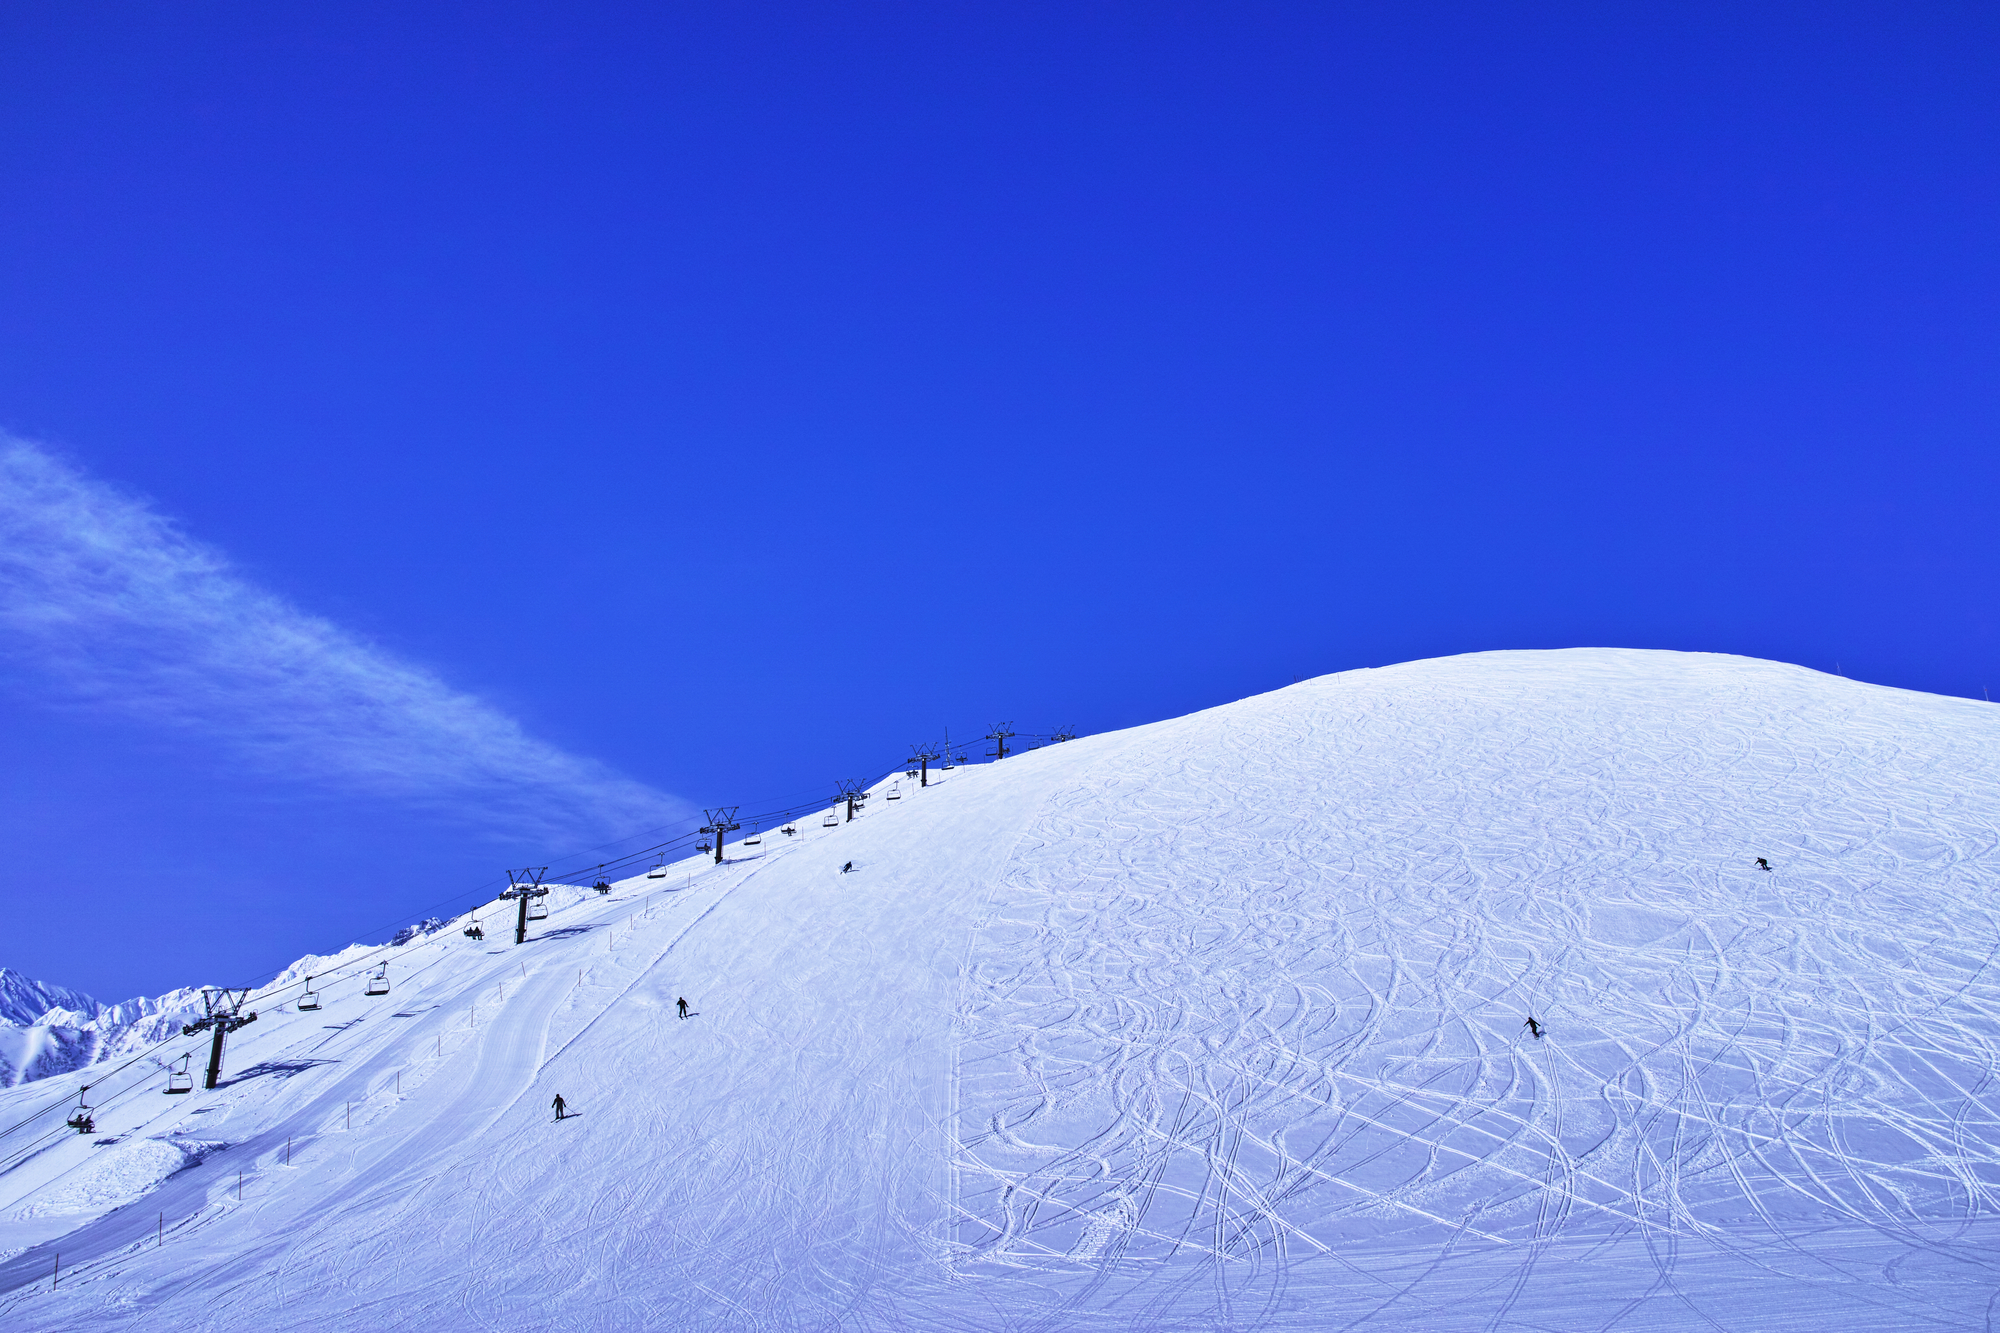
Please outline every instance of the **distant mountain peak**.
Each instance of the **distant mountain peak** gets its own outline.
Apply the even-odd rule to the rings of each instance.
[[[31,978],[0,965],[0,1023],[17,1026],[33,1025],[52,1009],[61,1009],[85,1019],[95,1017],[105,1006],[85,993]]]

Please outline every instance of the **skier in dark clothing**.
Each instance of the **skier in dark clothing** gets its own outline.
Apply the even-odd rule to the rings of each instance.
[[[689,1010],[689,1005],[684,996],[678,999],[679,1018],[684,1019],[688,1016]]]
[[[1535,1039],[1540,1040],[1543,1035],[1543,1029],[1536,1019],[1531,1014],[1523,1024],[1528,1028]]]
[[[566,1110],[566,1104],[564,1098],[559,1094],[554,1097],[553,1105],[555,1113],[555,1119],[559,1121],[560,1119],[565,1118]]]
[[[1768,872],[1772,869],[1766,858],[1759,856],[1756,860],[1756,864],[1762,869]]]
[[[844,864],[842,868],[842,873],[847,873],[852,871],[854,862],[850,861]]]

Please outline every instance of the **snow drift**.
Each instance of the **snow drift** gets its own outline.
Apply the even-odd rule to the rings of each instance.
[[[287,990],[233,1041],[223,1087],[169,1098],[154,1067],[92,1088],[99,1135],[61,1130],[78,1074],[0,1092],[0,1211],[0,1312],[10,1328],[620,1329],[1813,1328],[1983,1327],[2000,1264],[2000,990],[1994,976],[2000,714],[1983,704],[1873,687],[1782,665],[1710,655],[1582,650],[1482,654],[1330,676],[1184,718],[1050,748],[877,795],[861,819],[624,882],[608,900],[572,890],[524,947],[445,931],[390,954],[391,996],[366,998],[357,971],[326,979],[324,1009],[300,1014]]]

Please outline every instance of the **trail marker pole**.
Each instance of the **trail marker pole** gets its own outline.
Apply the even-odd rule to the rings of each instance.
[[[703,834],[713,834],[714,845],[713,850],[715,864],[723,863],[724,841],[726,833],[740,829],[740,824],[733,821],[739,806],[704,810],[704,815],[709,824],[698,831]]]
[[[54,1256],[54,1269],[52,1277],[51,1290],[54,1291],[59,1283],[60,1269],[60,1255],[57,1251]]]

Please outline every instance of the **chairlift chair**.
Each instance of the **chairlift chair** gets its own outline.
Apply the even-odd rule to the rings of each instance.
[[[310,974],[306,979],[304,992],[296,1003],[296,1009],[302,1012],[309,1012],[321,1008],[319,993],[312,988],[312,978]]]
[[[647,871],[647,878],[664,878],[668,872],[668,866],[664,862],[656,865],[651,869]]]
[[[385,962],[377,972],[369,977],[365,989],[365,995],[372,997],[377,997],[386,995],[390,993],[390,984],[386,975],[387,965]]]
[[[484,939],[484,932],[476,916],[472,922],[462,933],[466,936],[477,941]]]
[[[902,799],[900,792],[900,781],[893,784],[887,795],[887,800],[894,801]]]
[[[187,1067],[192,1055],[183,1055],[181,1062],[181,1069],[168,1071],[168,1084],[164,1091],[168,1094],[186,1094],[192,1092],[192,1076]]]
[[[795,824],[787,823],[780,831],[787,836],[794,836],[797,831]]]
[[[83,1134],[90,1134],[95,1132],[93,1109],[84,1102],[88,1089],[88,1084],[79,1089],[79,1102],[65,1124]]]
[[[612,887],[608,881],[600,878],[592,887],[601,895],[608,895]]]
[[[837,827],[839,822],[838,816],[836,812],[830,810],[823,819],[822,826],[826,828],[830,828]]]
[[[529,899],[527,914],[527,919],[531,921],[547,919],[548,911],[545,896],[536,895]]]

